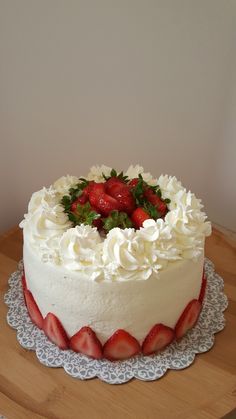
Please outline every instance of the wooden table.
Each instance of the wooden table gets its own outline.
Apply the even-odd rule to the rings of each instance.
[[[225,314],[227,321],[225,329],[217,335],[214,347],[207,353],[197,356],[193,365],[182,371],[168,371],[164,377],[154,382],[143,382],[135,379],[123,385],[110,385],[95,379],[84,381],[73,379],[60,368],[56,369],[44,367],[37,360],[34,352],[23,349],[16,340],[16,332],[6,324],[7,307],[3,302],[3,296],[8,287],[7,282],[9,276],[17,267],[17,262],[22,258],[22,234],[18,228],[14,228],[0,238],[0,291],[1,295],[0,318],[0,413],[10,419],[58,418],[65,419],[79,418],[100,419],[132,418],[139,419],[153,418],[164,419],[174,418],[185,419],[207,419],[220,418],[233,410],[236,406],[236,246],[235,242],[218,231],[213,229],[213,235],[207,239],[206,248],[206,254],[215,264],[217,272],[225,279],[225,291],[229,299],[229,306]],[[231,413],[230,417],[236,418],[236,413]]]

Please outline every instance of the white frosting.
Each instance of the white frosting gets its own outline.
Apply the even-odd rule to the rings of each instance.
[[[113,168],[111,168],[107,166],[104,165],[100,166],[92,166],[86,178],[89,180],[93,180],[96,182],[105,182],[105,177],[104,179],[103,173],[105,176],[109,176],[112,169]]]
[[[82,271],[88,275],[90,275],[91,279],[97,279],[101,273],[101,253],[100,249],[101,239],[97,229],[87,225],[81,225],[70,229],[65,232],[62,236],[59,243],[59,252],[61,259],[62,263],[67,269],[72,270]]]
[[[68,270],[80,270],[87,274],[88,280],[111,281],[116,281],[148,279],[151,275],[165,269],[168,264],[173,261],[183,259],[198,260],[203,250],[205,237],[211,233],[211,226],[202,210],[202,203],[192,193],[187,191],[176,178],[165,175],[161,175],[157,181],[148,173],[144,173],[142,166],[129,166],[125,174],[130,178],[136,178],[140,172],[147,183],[160,185],[163,197],[170,199],[169,210],[164,219],[152,220],[146,220],[141,230],[128,229],[122,230],[118,228],[112,229],[105,239],[101,239],[96,229],[90,227],[82,226],[73,228],[60,203],[63,194],[67,194],[70,187],[76,184],[80,179],[68,175],[57,180],[54,185],[34,193],[29,203],[28,212],[20,226],[24,228],[24,237],[37,251],[42,261],[63,266]],[[103,174],[110,175],[111,167],[103,166],[92,166],[87,178],[98,182],[104,181]]]
[[[67,194],[69,189],[74,186],[79,182],[79,178],[74,176],[66,175],[68,176],[63,176],[54,182],[53,187],[54,189],[62,195]]]
[[[48,189],[44,187],[44,188],[38,191],[33,193],[28,206],[28,213],[31,214],[33,213],[40,208],[45,208],[49,207],[51,208],[60,203],[60,196],[55,189],[51,186]]]
[[[50,312],[54,313],[60,320],[70,338],[84,326],[90,326],[96,333],[102,344],[118,329],[124,329],[138,339],[141,343],[154,324],[161,323],[173,328],[186,305],[193,299],[198,297],[200,292],[203,262],[203,253],[196,262],[185,259],[169,263],[167,267],[161,271],[157,277],[155,273],[150,276],[148,280],[132,280],[124,281],[122,277],[115,281],[104,281],[100,282],[89,280],[83,271],[68,270],[64,265],[58,266],[48,263],[42,263],[41,259],[26,240],[24,246],[24,262],[27,284],[35,299],[44,318]]]
[[[135,231],[134,229],[128,229],[122,230],[118,228],[113,228],[108,234],[103,247],[103,255],[105,278],[108,279],[117,279],[117,274],[122,280],[131,279],[148,279],[154,270],[155,272],[159,267],[156,263],[157,258],[154,251],[151,243],[142,239]]]
[[[139,174],[141,174],[145,182],[146,182],[151,185],[155,185],[157,184],[157,180],[153,178],[151,174],[149,173],[145,173],[143,167],[138,165],[133,166],[132,164],[127,170],[125,173],[126,177],[127,175],[129,179],[138,178]]]

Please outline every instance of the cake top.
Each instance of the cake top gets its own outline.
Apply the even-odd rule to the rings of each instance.
[[[185,259],[197,260],[203,252],[205,236],[211,234],[211,226],[202,210],[201,201],[192,193],[186,190],[176,178],[165,175],[155,179],[140,166],[129,166],[128,171],[119,173],[107,166],[93,166],[87,176],[82,178],[67,175],[62,177],[49,187],[33,193],[28,206],[28,213],[20,224],[24,231],[24,238],[37,253],[43,262],[61,266],[69,270],[77,271],[89,279],[98,281],[111,280],[147,279],[174,261]]]

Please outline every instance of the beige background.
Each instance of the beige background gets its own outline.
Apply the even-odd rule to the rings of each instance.
[[[236,2],[228,0],[152,0],[92,0],[77,1],[43,0],[0,0],[0,180],[1,194],[0,217],[0,232],[19,222],[23,215],[32,192],[50,183],[63,174],[85,175],[91,165],[103,163],[118,168],[125,168],[131,163],[139,163],[157,176],[161,173],[175,174],[189,188],[202,198],[210,219],[228,228],[236,230],[236,171],[235,167],[236,147],[236,48]]]

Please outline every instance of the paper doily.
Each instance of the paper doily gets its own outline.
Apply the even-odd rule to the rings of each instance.
[[[162,377],[168,369],[182,369],[190,366],[193,362],[196,354],[208,351],[214,345],[214,334],[222,330],[225,325],[225,321],[223,313],[228,304],[227,299],[223,292],[223,279],[215,272],[213,263],[205,258],[205,271],[207,278],[207,288],[202,310],[197,325],[191,330],[179,342],[175,341],[164,350],[158,354],[150,356],[139,355],[128,360],[112,362],[105,359],[99,360],[95,360],[84,355],[76,353],[70,350],[61,350],[55,345],[49,341],[44,332],[32,323],[25,305],[21,284],[22,262],[19,263],[19,270],[13,273],[9,279],[9,284],[10,288],[5,295],[5,301],[9,308],[7,316],[7,321],[9,325],[17,330],[17,338],[20,344],[25,348],[30,350],[34,350],[39,361],[46,366],[51,367],[63,367],[66,373],[75,378],[84,380],[97,377],[106,382],[112,384],[119,384],[124,383],[134,378],[149,381],[156,380]]]

